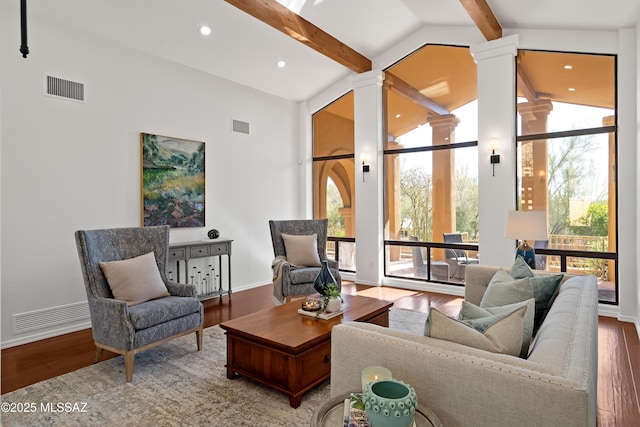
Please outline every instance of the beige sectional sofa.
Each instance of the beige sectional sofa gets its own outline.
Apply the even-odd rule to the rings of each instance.
[[[333,328],[332,339],[331,393],[334,397],[361,388],[361,370],[367,365],[381,365],[390,369],[394,377],[410,384],[415,388],[420,402],[434,412],[444,426],[595,426],[597,407],[597,357],[598,303],[596,278],[591,276],[567,276],[561,285],[558,295],[533,340],[528,359],[484,351],[455,343],[414,334],[422,329],[426,314],[404,313],[399,309],[393,315],[407,317],[417,323],[413,333],[393,329],[404,322],[390,321],[390,328],[364,323],[350,322]],[[488,284],[499,267],[485,266],[468,266],[466,272],[465,300],[479,305]]]

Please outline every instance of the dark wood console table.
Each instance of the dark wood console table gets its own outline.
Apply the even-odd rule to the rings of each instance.
[[[176,262],[176,281],[180,283],[180,263],[184,262],[185,271],[184,274],[184,283],[191,283],[189,280],[189,269],[188,264],[191,259],[211,257],[217,257],[218,261],[217,266],[218,268],[217,275],[209,278],[209,282],[206,282],[206,272],[201,277],[199,283],[195,283],[199,298],[203,300],[217,297],[221,298],[223,294],[228,294],[230,301],[232,292],[231,285],[231,248],[232,240],[225,238],[188,242],[183,242],[170,244],[169,251],[169,262]],[[227,289],[223,289],[222,284],[223,280],[222,269],[222,255],[227,255]],[[215,280],[216,276],[218,278],[216,287]]]

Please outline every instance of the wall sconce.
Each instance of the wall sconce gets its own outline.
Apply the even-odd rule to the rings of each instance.
[[[368,162],[368,158],[366,154],[367,153],[362,153],[360,157],[361,162],[362,162],[363,182],[365,182],[365,173],[369,173],[370,171],[370,166]]]
[[[497,154],[496,151],[498,145],[498,141],[497,138],[494,138],[490,139],[489,147],[491,151],[490,158],[490,162],[492,166],[492,176],[495,176],[495,164],[501,163],[500,162],[500,154]]]

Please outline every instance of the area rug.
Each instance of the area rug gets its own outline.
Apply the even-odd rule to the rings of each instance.
[[[125,382],[123,357],[115,358],[2,395],[2,426],[155,426],[308,426],[316,408],[329,398],[330,388],[328,380],[303,395],[301,407],[290,408],[288,396],[242,377],[232,380],[226,379],[226,337],[219,325],[205,329],[202,351],[197,353],[195,335],[183,337],[136,355],[133,380],[130,384]],[[21,412],[6,412],[12,409]]]

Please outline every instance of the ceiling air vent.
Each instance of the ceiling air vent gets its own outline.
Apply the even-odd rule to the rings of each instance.
[[[233,119],[235,120],[232,120],[232,131],[238,133],[246,134],[250,134],[250,123],[237,120]]]
[[[51,96],[81,102],[85,102],[85,89],[84,84],[47,75],[45,78],[45,94]]]

